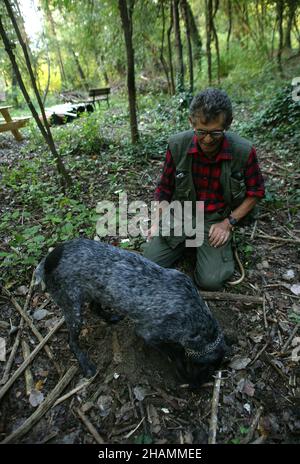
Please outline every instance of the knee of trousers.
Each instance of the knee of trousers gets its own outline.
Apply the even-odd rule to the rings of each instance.
[[[233,275],[234,271],[234,263],[232,263],[232,267],[227,265],[226,269],[222,270],[209,271],[205,272],[205,271],[200,272],[197,268],[194,273],[194,277],[196,282],[199,287],[205,290],[212,291],[216,291],[222,289],[227,280]]]

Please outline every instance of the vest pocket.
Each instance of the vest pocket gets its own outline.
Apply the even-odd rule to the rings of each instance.
[[[232,209],[236,208],[238,206],[242,203],[245,198],[246,194],[246,187],[243,179],[239,180],[231,176],[230,179],[231,194],[232,200]]]
[[[188,171],[178,170],[176,170],[175,181],[175,190],[174,199],[181,201],[189,199],[191,191],[190,188],[190,176]]]

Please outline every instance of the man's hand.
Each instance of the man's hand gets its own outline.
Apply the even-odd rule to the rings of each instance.
[[[209,231],[209,241],[210,245],[217,248],[225,244],[229,238],[231,233],[232,227],[230,224],[228,219],[227,218],[223,221],[212,225]]]
[[[155,221],[152,225],[150,229],[148,230],[147,234],[147,238],[146,240],[148,241],[152,239],[153,237],[154,236],[155,236],[159,226],[158,222]]]

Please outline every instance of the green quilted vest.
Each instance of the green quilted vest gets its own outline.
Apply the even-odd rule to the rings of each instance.
[[[232,155],[232,160],[223,160],[220,180],[226,205],[226,210],[224,213],[224,217],[243,202],[246,194],[246,187],[244,181],[244,173],[246,165],[252,146],[251,142],[230,131],[226,131],[226,137],[229,141],[229,151]],[[192,156],[187,154],[193,139],[194,133],[193,129],[172,136],[169,141],[169,145],[176,168],[175,186],[172,201],[176,200],[183,201],[187,200],[196,201],[196,194],[192,174]]]

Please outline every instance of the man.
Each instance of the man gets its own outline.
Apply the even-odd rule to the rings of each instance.
[[[232,121],[232,103],[224,90],[208,88],[195,96],[191,102],[189,119],[192,129],[175,135],[170,138],[162,175],[155,193],[155,199],[159,201],[204,201],[204,243],[196,248],[197,260],[194,276],[198,287],[209,290],[216,290],[221,288],[234,272],[234,259],[232,249],[232,233],[234,226],[249,214],[260,199],[264,197],[264,183],[257,159],[256,151],[251,142],[228,130]],[[144,249],[144,256],[164,267],[170,267],[184,253],[186,236],[178,237],[153,236],[157,228],[156,222],[149,231],[149,242]],[[162,213],[162,208],[158,208],[158,214]]]

